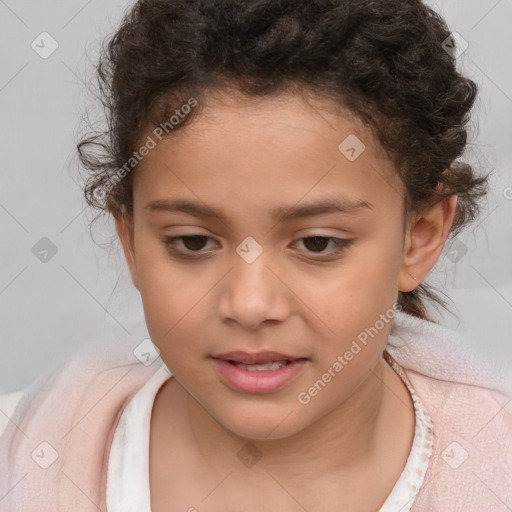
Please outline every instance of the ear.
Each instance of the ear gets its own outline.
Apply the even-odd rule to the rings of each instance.
[[[115,216],[116,229],[121,242],[128,266],[134,286],[138,289],[137,270],[134,249],[134,237],[133,220],[127,216],[125,212],[119,213]]]
[[[443,199],[409,221],[407,228],[403,254],[402,266],[399,278],[398,289],[403,292],[408,292],[414,290],[428,274],[437,261],[443,249],[455,216],[457,200],[457,196],[453,195]]]

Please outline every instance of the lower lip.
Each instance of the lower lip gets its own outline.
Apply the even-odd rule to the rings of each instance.
[[[213,358],[221,375],[227,384],[233,389],[249,393],[269,393],[277,391],[283,387],[293,379],[302,369],[307,361],[304,359],[295,360],[286,366],[276,370],[262,371],[249,371],[239,368],[225,360]]]

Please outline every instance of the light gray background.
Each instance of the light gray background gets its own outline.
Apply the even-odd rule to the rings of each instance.
[[[90,98],[84,84],[94,79],[93,70],[99,41],[113,31],[129,3],[121,0],[80,0],[54,1],[0,0],[0,132],[1,150],[0,224],[1,228],[0,313],[1,325],[0,394],[22,389],[37,377],[93,339],[126,338],[134,347],[147,336],[140,297],[131,282],[119,243],[111,253],[92,241],[89,226],[94,214],[86,208],[78,179],[75,148],[80,116]],[[465,157],[473,164],[486,169],[495,168],[489,196],[480,220],[458,238],[457,246],[445,253],[432,273],[430,281],[444,287],[455,304],[458,318],[444,314],[444,323],[462,333],[475,348],[502,360],[512,360],[511,334],[512,318],[512,192],[511,147],[512,92],[510,63],[512,4],[511,0],[440,0],[429,3],[444,16],[452,30],[461,34],[470,46],[458,59],[459,68],[480,85],[480,95],[473,119],[472,146]],[[30,46],[43,31],[50,33],[60,47],[49,57],[43,60]],[[32,248],[43,237],[50,238],[58,252],[44,264],[33,254]],[[113,223],[100,221],[93,226],[93,234],[97,244],[106,244],[114,234]]]

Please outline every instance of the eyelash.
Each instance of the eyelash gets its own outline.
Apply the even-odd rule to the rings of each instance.
[[[170,252],[175,256],[182,259],[197,259],[206,256],[198,251],[182,251],[176,248],[177,240],[199,237],[212,240],[211,238],[205,235],[181,235],[183,236],[165,237],[162,240]],[[332,251],[329,252],[327,258],[317,258],[325,260],[342,253],[347,249],[351,242],[351,240],[324,236],[311,236],[309,237],[304,237],[298,240],[309,240],[313,239],[332,240],[335,247]],[[307,251],[313,254],[327,254],[313,251]]]

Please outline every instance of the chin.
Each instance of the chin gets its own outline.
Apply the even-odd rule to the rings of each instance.
[[[252,411],[244,413],[231,411],[226,415],[215,418],[218,423],[227,431],[245,440],[262,441],[278,440],[288,438],[299,432],[303,428],[295,421],[283,421],[295,417],[288,412],[284,415],[281,408],[274,414],[270,414],[268,410],[264,412]]]

